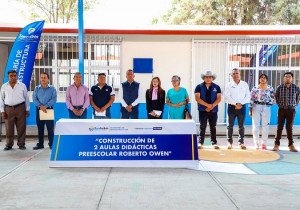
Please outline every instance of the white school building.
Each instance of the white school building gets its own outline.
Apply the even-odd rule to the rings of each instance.
[[[141,83],[144,92],[148,89],[152,77],[159,76],[162,81],[162,87],[166,90],[172,87],[170,78],[175,74],[181,77],[181,86],[186,88],[190,96],[192,113],[194,119],[198,121],[197,105],[194,96],[194,88],[202,81],[200,75],[209,69],[218,75],[216,81],[223,91],[226,83],[230,81],[230,73],[232,68],[236,67],[241,70],[242,79],[249,83],[250,88],[258,83],[258,75],[265,72],[269,77],[269,82],[274,88],[282,82],[283,73],[287,71],[293,71],[295,84],[300,85],[300,31],[299,26],[151,26],[143,28],[106,28],[85,26],[85,47],[84,60],[85,69],[84,82],[89,88],[96,83],[98,73],[103,72],[107,73],[108,84],[112,85],[117,94],[121,82],[125,80],[125,74],[127,69],[133,68],[133,58],[153,58],[153,73],[137,73],[135,79]],[[57,89],[60,103],[64,103],[66,89],[73,81],[73,74],[78,71],[78,39],[76,26],[51,24],[45,25],[36,58],[30,88],[30,92],[39,82],[39,73],[45,71],[49,73],[51,82]],[[0,23],[0,78],[2,78],[8,56],[16,35],[26,25],[20,25],[4,23]],[[223,99],[220,105],[218,123],[222,124],[226,123],[226,105]],[[295,124],[300,124],[300,119],[295,118]],[[272,116],[271,125],[275,122]],[[274,108],[272,114],[277,113]],[[249,123],[249,118],[245,123]]]

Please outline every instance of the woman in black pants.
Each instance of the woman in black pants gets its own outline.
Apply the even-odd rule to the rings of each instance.
[[[162,119],[165,102],[165,92],[161,87],[161,82],[159,78],[160,77],[155,77],[151,80],[150,89],[147,89],[146,94],[146,106],[148,115],[148,119]]]

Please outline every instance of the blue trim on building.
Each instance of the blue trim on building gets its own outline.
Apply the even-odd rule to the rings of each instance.
[[[79,64],[79,72],[81,73],[82,77],[82,82],[84,85],[84,17],[83,15],[84,11],[84,7],[83,0],[78,0],[78,40]]]

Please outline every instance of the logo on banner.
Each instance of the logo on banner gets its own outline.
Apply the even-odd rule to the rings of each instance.
[[[89,130],[90,132],[102,130],[107,130],[110,128],[106,127],[90,127]]]
[[[20,34],[18,38],[21,40],[19,41],[27,42],[25,41],[30,42],[39,42],[39,38],[41,38],[37,35],[33,35],[33,34],[28,36],[26,35]]]
[[[30,28],[29,27],[28,32],[29,35],[35,32],[35,28]]]
[[[24,83],[27,87],[29,87],[33,69],[34,64],[37,50],[44,24],[44,21],[38,21],[29,24],[22,29],[15,40],[8,59],[7,62],[4,75],[3,82],[4,83],[8,82],[8,77],[7,72],[11,70],[17,71],[18,76],[18,80]]]

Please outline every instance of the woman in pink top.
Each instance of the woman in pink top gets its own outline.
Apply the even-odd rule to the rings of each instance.
[[[146,94],[146,106],[148,115],[148,119],[162,119],[165,102],[165,92],[161,87],[161,82],[159,78],[160,77],[154,77],[151,81],[150,85],[150,89],[147,89]]]

